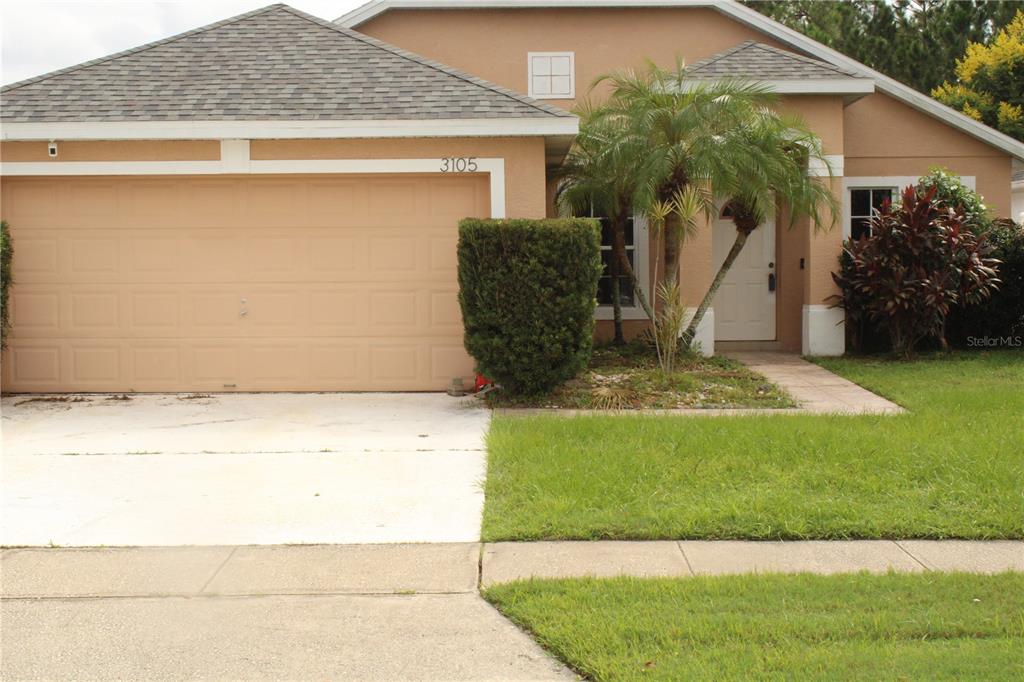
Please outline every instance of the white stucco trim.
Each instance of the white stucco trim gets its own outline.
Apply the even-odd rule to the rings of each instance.
[[[843,211],[842,220],[843,240],[848,239],[851,235],[851,224],[852,213],[850,189],[891,188],[895,190],[896,196],[909,185],[914,185],[918,182],[919,176],[849,176],[843,178],[843,190],[842,201]],[[961,176],[961,180],[970,190],[976,190],[976,176]]]
[[[802,354],[817,356],[839,356],[845,354],[845,339],[844,314],[842,309],[829,307],[821,304],[814,305],[804,304],[802,310]]]
[[[692,346],[699,351],[702,356],[709,357],[715,355],[715,318],[713,305],[706,310],[706,311],[696,331]],[[685,330],[691,320],[696,312],[697,307],[687,307],[683,329]]]
[[[95,176],[259,174],[441,174],[443,158],[383,159],[264,160],[250,160],[249,140],[221,140],[221,159],[216,161],[182,161],[36,162],[0,162],[0,176]],[[478,173],[489,174],[491,218],[506,218],[505,163],[504,158],[474,158]]]
[[[949,107],[914,89],[832,49],[734,0],[374,0],[338,18],[335,22],[350,28],[354,28],[380,14],[391,9],[513,9],[558,8],[653,7],[705,7],[713,9],[804,53],[845,69],[874,82],[875,88],[920,111],[936,118],[1018,159],[1024,159],[1024,144]]]
[[[77,122],[5,123],[0,130],[0,139],[13,141],[56,140],[126,140],[231,139],[349,139],[354,138],[507,137],[562,135],[576,135],[580,122],[574,115],[526,118],[401,120],[204,121]]]
[[[813,177],[840,177],[844,175],[844,155],[825,155],[824,162],[819,159],[813,158],[809,160],[808,164],[807,175]]]

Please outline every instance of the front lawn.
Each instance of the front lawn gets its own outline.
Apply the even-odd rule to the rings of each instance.
[[[706,418],[669,416],[495,417],[488,439],[489,460],[483,534],[485,540],[598,539],[1024,538],[1024,352],[963,353],[908,363],[859,359],[834,359],[821,364],[905,406],[911,413],[897,416],[780,415]]]
[[[705,578],[530,581],[490,587],[484,594],[502,613],[532,633],[540,643],[580,673],[593,680],[720,680],[753,679],[819,680],[1024,680],[1024,573],[991,576],[960,574],[913,574],[813,576],[762,575]]]
[[[659,370],[654,349],[638,341],[619,347],[608,345],[595,348],[589,367],[580,377],[569,381],[543,396],[510,396],[500,391],[488,394],[488,403],[495,407],[594,409],[760,408],[778,408],[795,407],[796,403],[782,390],[742,364],[724,357],[706,358],[694,355],[679,358],[678,370],[667,376]]]

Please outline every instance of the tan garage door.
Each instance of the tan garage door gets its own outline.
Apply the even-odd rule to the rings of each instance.
[[[3,216],[11,225],[15,246],[12,314],[14,330],[3,368],[4,391],[435,390],[447,388],[453,376],[469,376],[473,365],[463,350],[456,275],[457,220],[465,216],[488,216],[488,187],[484,176],[391,175],[383,176],[312,176],[128,178],[7,178],[2,181]]]

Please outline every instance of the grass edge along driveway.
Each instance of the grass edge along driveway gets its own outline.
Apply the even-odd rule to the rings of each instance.
[[[673,416],[494,417],[487,440],[489,460],[483,528],[484,541],[558,539],[788,539],[915,538],[1022,539],[1024,533],[1024,352],[959,353],[907,362],[847,358],[819,360],[821,365],[907,407],[906,415],[786,415],[692,418]]]
[[[821,680],[941,679],[1016,680],[1024,679],[1024,573],[986,575],[947,573],[861,575],[775,575],[648,579],[625,578],[524,581],[491,587],[483,595],[505,615],[532,634],[543,646],[580,673],[593,680],[684,680],[767,679]]]

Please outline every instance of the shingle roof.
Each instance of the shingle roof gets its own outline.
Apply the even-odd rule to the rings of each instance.
[[[4,87],[0,91],[0,119],[6,122],[71,122],[173,120],[298,120],[544,118],[571,114],[284,5],[276,4],[146,45]]]
[[[753,41],[746,41],[738,45],[687,67],[687,72],[691,77],[703,79],[733,77],[766,80],[793,80],[849,78],[858,77],[854,73],[816,59],[810,58]]]

